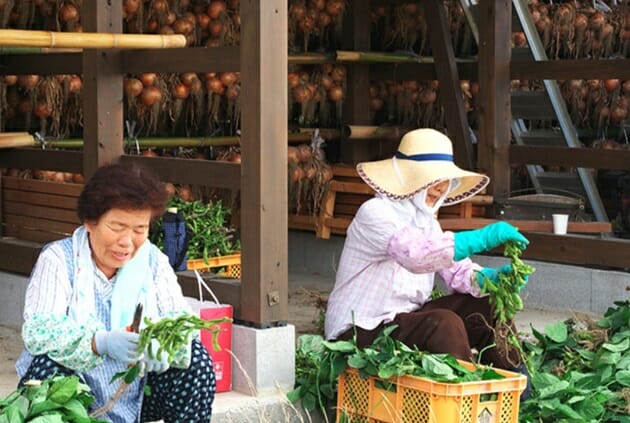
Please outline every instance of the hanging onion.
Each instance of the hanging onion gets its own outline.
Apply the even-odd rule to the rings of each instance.
[[[222,0],[212,0],[209,5],[208,8],[207,13],[210,18],[214,20],[218,19],[223,13],[225,13],[227,8],[225,2]]]
[[[131,98],[139,96],[142,92],[143,88],[143,84],[139,79],[133,78],[127,78],[124,83],[124,89],[127,96]]]
[[[143,105],[147,106],[151,106],[161,101],[162,99],[162,91],[158,88],[154,86],[148,86],[150,87],[145,87],[140,95],[141,100]]]

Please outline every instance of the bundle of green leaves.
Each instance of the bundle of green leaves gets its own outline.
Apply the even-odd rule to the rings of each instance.
[[[183,213],[186,221],[186,227],[190,236],[187,253],[187,259],[198,259],[203,258],[207,263],[209,258],[228,255],[240,250],[240,240],[235,236],[236,230],[229,225],[229,218],[231,214],[231,210],[223,205],[221,201],[211,201],[205,202],[201,200],[185,201],[177,196],[173,196],[166,207],[175,208]],[[163,243],[162,220],[160,219],[152,226],[150,238],[152,242],[162,249]]]
[[[486,279],[482,289],[483,293],[489,294],[489,301],[493,305],[495,317],[499,323],[511,323],[517,312],[523,309],[523,302],[520,294],[527,282],[529,277],[535,270],[535,268],[524,263],[520,258],[522,251],[517,243],[513,242],[506,242],[503,255],[511,259],[511,271],[508,273],[500,273],[498,283],[494,283]]]
[[[208,330],[211,336],[213,349],[217,352],[221,350],[218,340],[218,334],[221,329],[220,324],[233,321],[227,317],[223,317],[216,319],[205,320],[195,315],[189,314],[183,314],[175,317],[166,317],[154,322],[147,318],[144,321],[145,325],[140,331],[140,335],[138,348],[141,352],[148,348],[148,353],[151,358],[160,357],[164,351],[168,354],[168,362],[172,363],[177,352],[190,342],[193,332],[203,330]],[[126,384],[131,384],[140,374],[140,365],[137,363],[124,371],[118,373],[113,376],[112,381],[122,378]],[[156,351],[152,351],[151,344],[152,339],[158,341],[160,349]]]
[[[524,346],[534,370],[531,377],[532,393],[528,399],[521,404],[519,422],[611,422],[630,423],[630,299],[623,302],[616,302],[614,307],[609,308],[602,318],[596,322],[587,322],[571,319],[564,322],[556,322],[545,327],[543,332],[532,330],[537,342],[525,342]]]
[[[77,376],[68,376],[66,377],[56,377],[42,381],[33,381],[9,394],[6,398],[0,399],[0,423],[20,423],[24,422],[39,423],[62,423],[66,422],[81,423],[105,423],[105,421],[89,417],[88,408],[94,400],[87,385],[80,383]]]

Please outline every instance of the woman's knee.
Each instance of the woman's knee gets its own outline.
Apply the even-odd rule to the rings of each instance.
[[[436,332],[442,335],[449,335],[455,336],[463,334],[467,334],[464,323],[460,316],[456,313],[447,309],[439,309],[437,310],[433,310],[426,318],[426,324]]]
[[[195,373],[202,383],[205,385],[214,387],[216,385],[215,374],[212,359],[207,350],[199,340],[193,340],[192,349],[191,364],[189,368],[191,372]]]

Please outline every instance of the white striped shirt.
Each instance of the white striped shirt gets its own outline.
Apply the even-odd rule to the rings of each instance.
[[[106,403],[118,386],[118,382],[110,384],[110,380],[115,373],[125,370],[125,365],[110,358],[93,354],[90,341],[97,330],[110,329],[111,294],[116,278],[109,280],[95,265],[95,303],[97,320],[89,320],[80,324],[68,318],[68,309],[73,292],[73,254],[71,237],[47,245],[39,256],[29,280],[26,295],[22,336],[26,347],[15,366],[20,378],[26,373],[34,355],[46,354],[56,362],[79,373],[91,389],[96,399],[94,406],[99,407]],[[150,261],[158,312],[163,317],[190,311],[167,257],[155,246],[151,244]],[[126,423],[139,421],[142,401],[144,380],[133,383],[111,412],[107,414],[107,419],[114,423]],[[190,360],[190,348],[178,352],[173,366],[178,367],[188,367]]]

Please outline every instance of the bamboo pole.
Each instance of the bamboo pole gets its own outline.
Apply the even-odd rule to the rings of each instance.
[[[0,47],[0,54],[7,54],[5,55],[13,54],[17,55],[24,54],[42,54],[65,53],[80,53],[84,49],[78,48],[51,48],[29,47]]]
[[[336,59],[340,62],[358,62],[391,63],[428,63],[433,62],[433,58],[424,58],[414,53],[408,53],[370,52],[336,50]]]
[[[367,140],[376,139],[399,139],[409,130],[408,128],[398,127],[367,126],[355,125],[346,125],[343,129],[343,137],[346,139],[363,139]]]
[[[26,132],[16,132],[14,133],[0,133],[0,148],[30,147],[35,146],[36,142],[33,136],[32,136]]]
[[[288,56],[288,64],[312,64],[335,63],[335,55],[331,53],[299,53],[297,54],[292,54]]]
[[[100,48],[105,49],[114,48],[118,49],[137,48],[174,48],[186,46],[186,36],[179,34],[166,35],[158,34],[135,34],[101,33],[56,32],[48,31],[0,29],[0,46],[13,47],[75,48],[95,49]]]
[[[301,142],[311,140],[314,135],[315,131],[318,131],[318,135],[325,140],[339,139],[341,136],[341,131],[337,129],[333,128],[300,128],[297,133],[289,133],[289,142]]]
[[[188,137],[157,137],[137,138],[138,146],[143,149],[148,148],[172,148],[181,147],[190,148],[230,146],[238,146],[240,143],[240,137],[236,136],[225,136],[223,137],[204,137],[200,138]],[[9,134],[4,134],[0,133],[0,148],[27,147],[61,148],[70,149],[79,149],[83,148],[83,139],[76,138],[72,139],[48,139],[43,143],[35,139],[27,133],[15,133],[20,134],[19,138]],[[312,140],[314,129],[303,129],[298,132],[288,134],[287,139],[288,143],[307,143]],[[320,135],[323,139],[328,140],[339,138],[341,131],[334,129],[320,129]],[[125,145],[129,147],[135,147],[135,140],[131,139],[125,139]],[[19,145],[14,144],[13,138],[21,140]]]

